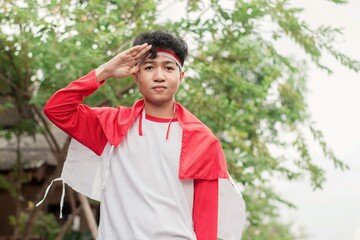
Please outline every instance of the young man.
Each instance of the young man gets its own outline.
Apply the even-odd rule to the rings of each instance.
[[[168,239],[210,240],[219,238],[224,239],[240,239],[245,220],[245,206],[240,193],[238,193],[230,181],[221,145],[209,129],[182,106],[175,101],[175,95],[180,84],[184,77],[183,65],[188,53],[186,43],[181,39],[161,30],[142,34],[135,39],[133,47],[119,54],[85,76],[73,82],[53,95],[43,109],[49,119],[73,138],[63,170],[61,179],[74,189],[90,197],[101,201],[98,239],[136,239],[145,240]],[[83,99],[104,84],[108,78],[122,78],[132,75],[144,98],[134,103],[133,107],[101,108],[92,108],[81,103]]]

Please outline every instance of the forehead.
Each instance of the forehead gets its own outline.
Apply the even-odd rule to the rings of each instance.
[[[155,64],[160,63],[171,63],[176,64],[174,60],[168,57],[164,56],[157,55],[155,58],[146,57],[142,63],[143,64],[151,63]]]

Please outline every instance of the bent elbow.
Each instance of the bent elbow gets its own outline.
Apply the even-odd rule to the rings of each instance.
[[[51,108],[48,103],[48,101],[43,108],[43,111],[46,117],[50,119],[51,115]]]

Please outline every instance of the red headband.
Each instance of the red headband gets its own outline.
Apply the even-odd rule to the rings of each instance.
[[[169,54],[175,58],[180,65],[181,67],[183,64],[182,62],[177,55],[173,52],[169,50],[160,48],[159,48],[155,51],[158,53],[162,52],[165,53]]]
[[[171,51],[166,49],[158,48],[156,51],[158,56],[163,56],[167,57],[171,59],[179,66],[180,70],[181,70],[183,64],[182,62],[175,53]],[[144,59],[151,56],[151,53],[150,53],[142,59],[137,63],[138,67],[144,60]]]

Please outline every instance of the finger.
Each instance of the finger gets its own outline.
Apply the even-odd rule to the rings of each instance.
[[[135,56],[140,50],[139,51],[140,47],[139,45],[137,46],[135,46],[123,52],[124,56],[129,57],[130,57],[130,58]],[[119,55],[122,54],[121,52]]]
[[[134,56],[140,51],[141,47],[142,46],[139,45],[135,46],[118,54],[116,57],[116,59],[118,59],[120,61],[130,62],[135,61],[135,57]]]
[[[135,57],[139,52],[142,52],[140,51],[148,46],[148,44],[147,43],[143,43],[145,44],[135,46],[131,48],[126,51],[128,55],[133,56],[131,57]]]
[[[139,52],[138,51],[137,55],[134,56],[135,60],[137,61],[145,57],[150,51],[152,47],[152,45],[148,45]]]
[[[151,45],[150,45],[146,43],[142,45],[140,45],[140,48],[136,50],[138,51],[136,51],[132,52],[133,55],[132,56],[136,58],[142,57],[144,55],[151,49]]]

